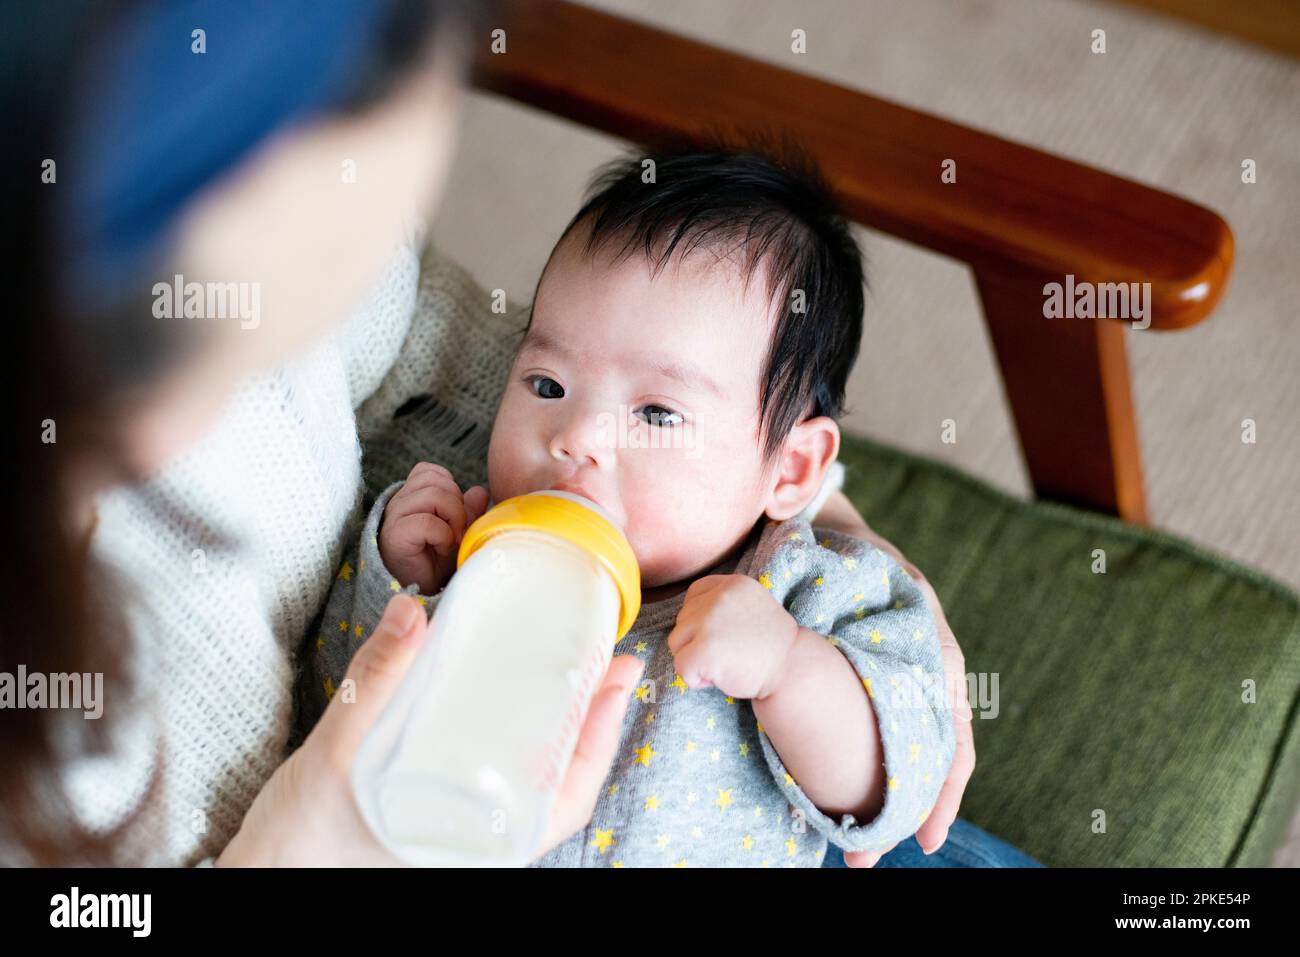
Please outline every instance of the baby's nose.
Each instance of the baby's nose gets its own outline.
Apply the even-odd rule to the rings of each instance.
[[[549,451],[553,458],[560,461],[571,461],[579,466],[589,464],[600,466],[607,464],[614,444],[611,440],[609,416],[603,413],[579,412],[574,415],[553,435],[549,444]]]

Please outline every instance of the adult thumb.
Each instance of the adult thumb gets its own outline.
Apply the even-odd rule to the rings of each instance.
[[[331,737],[336,753],[350,760],[360,742],[393,696],[423,644],[427,629],[427,621],[422,606],[410,595],[397,595],[390,600],[377,627],[352,660],[344,680],[333,696],[321,722]]]

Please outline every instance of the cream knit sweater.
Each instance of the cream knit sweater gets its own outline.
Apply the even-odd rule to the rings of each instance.
[[[93,554],[127,588],[125,607],[135,649],[136,701],[105,701],[103,720],[113,722],[117,739],[112,755],[70,762],[64,779],[78,813],[92,830],[110,829],[143,803],[143,813],[118,846],[123,862],[187,866],[219,853],[237,830],[256,794],[285,757],[293,715],[292,687],[296,654],[325,601],[344,545],[353,537],[372,495],[364,495],[361,461],[365,444],[372,487],[388,484],[383,463],[402,461],[400,446],[387,452],[394,413],[416,395],[447,402],[440,427],[468,435],[467,454],[481,457],[515,340],[511,333],[523,324],[518,312],[494,315],[489,297],[462,271],[429,247],[421,262],[415,245],[401,249],[371,297],[352,318],[294,363],[246,382],[232,397],[217,424],[199,443],[147,484],[102,496]],[[8,848],[0,861],[21,864],[23,856]],[[158,775],[152,792],[145,790],[156,767]],[[439,426],[425,415],[421,427]]]

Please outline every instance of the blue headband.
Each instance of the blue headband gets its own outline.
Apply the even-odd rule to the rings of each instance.
[[[70,176],[60,175],[63,277],[70,303],[114,305],[128,298],[163,252],[168,228],[189,199],[286,123],[326,111],[351,91],[356,80],[381,54],[379,39],[393,5],[392,0],[219,0],[171,0],[139,5],[111,23],[97,39],[79,80],[68,137]],[[207,52],[194,52],[200,29]]]

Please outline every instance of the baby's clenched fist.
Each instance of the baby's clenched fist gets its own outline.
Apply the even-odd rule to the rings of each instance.
[[[462,493],[453,476],[444,466],[420,462],[412,470],[403,486],[390,499],[385,509],[379,532],[379,550],[385,565],[403,587],[415,582],[422,594],[434,594],[444,586],[455,570],[457,553],[467,527],[485,512],[489,497],[488,489],[477,485]]]
[[[784,675],[784,664],[801,631],[796,621],[762,584],[744,574],[709,575],[695,580],[687,590],[674,627],[666,639],[678,673],[688,688],[715,687],[727,695],[745,699],[760,699],[776,691]]]

